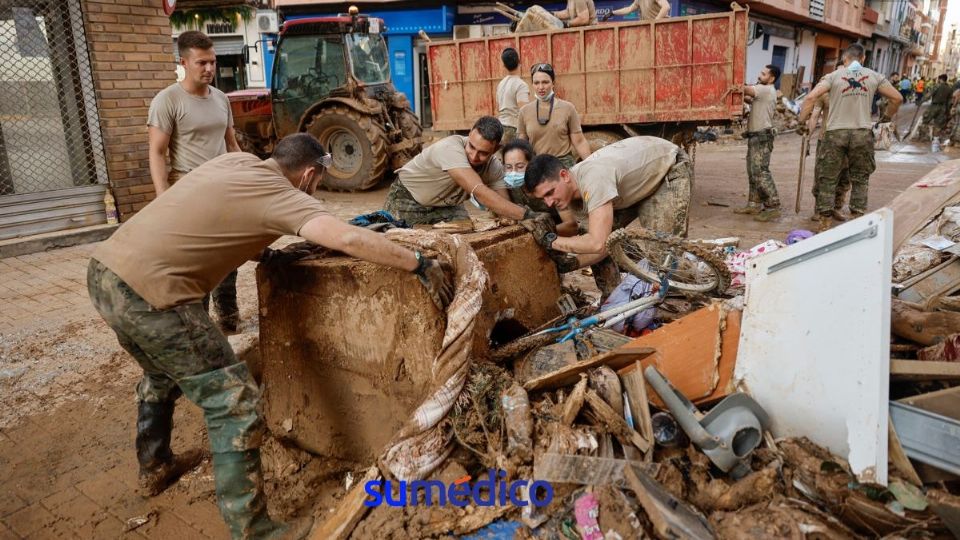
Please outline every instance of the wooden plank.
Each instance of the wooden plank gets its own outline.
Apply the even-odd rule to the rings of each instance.
[[[648,397],[646,391],[646,383],[643,377],[639,362],[637,362],[633,371],[621,375],[623,386],[627,394],[633,419],[640,434],[648,441],[653,442],[654,440]],[[645,454],[645,461],[651,461],[653,455],[652,451]]]
[[[927,312],[916,309],[909,304],[894,298],[891,305],[891,331],[895,335],[923,345],[933,345],[950,335],[960,332],[960,313],[954,312]]]
[[[527,391],[550,390],[573,384],[579,380],[579,375],[599,366],[606,365],[616,370],[631,364],[637,360],[653,355],[656,351],[649,347],[637,347],[629,345],[604,354],[599,355],[576,364],[568,366],[525,382],[524,387]]]
[[[894,233],[893,244],[894,254],[902,246],[904,242],[917,233],[941,212],[943,207],[960,200],[960,160],[950,160],[939,165],[897,196],[888,206],[894,213]]]
[[[904,475],[905,479],[918,486],[922,486],[923,484],[917,472],[904,451],[891,419],[888,416],[888,453],[891,461],[898,470]]]
[[[916,304],[927,310],[931,309],[941,297],[949,294],[960,288],[960,258],[955,257],[934,269],[934,272],[926,272],[921,279],[912,284],[897,295],[899,299]]]
[[[606,427],[622,444],[626,445],[631,444],[641,451],[646,452],[651,449],[652,444],[641,436],[638,432],[629,427],[625,420],[614,411],[597,393],[592,390],[586,390],[585,399],[591,409],[595,412],[599,419]]]
[[[650,520],[658,537],[666,539],[681,538],[692,538],[701,540],[714,538],[714,534],[705,518],[685,502],[672,496],[655,480],[642,472],[638,473],[633,467],[624,468],[624,475],[630,488],[634,491],[640,504]]]
[[[921,381],[928,380],[951,381],[960,381],[960,362],[941,362],[906,360],[892,360],[890,370],[891,379],[900,380],[908,380]]]
[[[365,488],[366,482],[379,480],[381,476],[377,467],[373,466],[368,469],[363,477],[340,502],[334,512],[324,522],[313,528],[309,537],[310,540],[344,540],[350,536],[354,529],[369,509],[364,503],[367,498]]]
[[[721,304],[715,303],[681,318],[631,342],[630,347],[640,346],[653,347],[658,353],[640,361],[640,370],[652,364],[689,399],[697,405],[717,401],[734,391],[733,376],[739,342],[741,311],[724,309]],[[666,407],[649,385],[646,391],[652,404],[662,409]],[[621,376],[638,368],[635,364],[618,371]]]
[[[583,405],[588,380],[586,374],[580,374],[581,378],[565,401],[562,415],[561,416],[561,423],[566,426],[571,426],[573,422]]]
[[[561,483],[600,486],[598,485],[611,485],[622,486],[626,484],[624,473],[625,469],[632,468],[654,474],[657,469],[657,465],[622,459],[615,459],[569,454],[544,453],[536,456],[534,463],[533,480],[544,480],[553,483]]]

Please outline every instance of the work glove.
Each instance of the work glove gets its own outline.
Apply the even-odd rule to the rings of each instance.
[[[265,266],[277,266],[286,265],[313,256],[319,256],[325,254],[328,250],[318,245],[307,242],[299,242],[287,246],[279,250],[269,248],[265,248],[261,253],[258,261]]]
[[[552,217],[547,213],[533,213],[532,217],[526,218],[518,223],[533,235],[537,243],[545,248],[549,248],[552,243],[552,240],[556,238],[556,231],[555,224]],[[553,239],[547,238],[553,234]]]
[[[447,305],[452,301],[454,291],[452,285],[440,263],[435,259],[421,256],[420,252],[415,252],[420,264],[414,271],[414,273],[425,288],[438,309],[445,310]]]

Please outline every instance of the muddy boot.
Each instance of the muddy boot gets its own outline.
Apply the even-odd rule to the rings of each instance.
[[[259,448],[251,450],[213,454],[213,466],[217,498],[221,514],[234,540],[245,539],[281,539],[299,540],[309,533],[312,526],[312,518],[296,520],[288,524],[273,521],[268,515],[264,491]]]
[[[144,496],[156,496],[178,480],[182,475],[201,464],[205,454],[202,450],[194,449],[174,457],[170,445],[174,402],[153,403],[140,401],[138,409],[136,445],[138,460],[140,465],[139,484]]]
[[[846,222],[849,218],[845,215],[844,215],[840,209],[835,209],[830,213],[833,219],[839,222]]]
[[[236,280],[238,271],[234,270],[215,288],[212,294],[213,298],[214,310],[218,318],[219,325],[222,331],[227,334],[236,333],[240,320],[239,310],[237,302]]]
[[[778,219],[781,215],[781,211],[780,207],[774,207],[772,208],[768,208],[759,213],[753,217],[754,220],[760,222],[769,222]]]
[[[733,208],[733,213],[737,214],[750,215],[761,214],[762,208],[758,205],[751,203],[744,207]]]
[[[833,225],[832,215],[828,214],[820,215],[818,228],[817,232],[819,233],[827,231],[831,229]]]

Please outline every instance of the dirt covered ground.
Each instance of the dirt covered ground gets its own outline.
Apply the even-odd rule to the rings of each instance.
[[[216,508],[209,462],[159,497],[144,500],[136,492],[136,463],[133,446],[138,369],[88,303],[85,283],[86,265],[93,246],[88,245],[0,260],[0,538],[227,538],[227,533]],[[777,140],[772,169],[786,211],[779,222],[760,224],[730,211],[746,201],[745,144],[702,144],[696,153],[697,174],[691,210],[690,237],[706,238],[740,236],[746,248],[770,238],[783,240],[791,229],[811,228],[813,157],[809,158],[801,214],[793,214],[800,138],[788,133]],[[279,517],[305,513],[312,507],[328,513],[343,494],[348,481],[361,478],[367,464],[324,461],[271,441],[263,449],[271,509]],[[870,208],[880,207],[938,163],[960,155],[952,150],[931,156],[926,147],[894,145],[894,152],[878,153],[878,170],[871,179]],[[181,399],[175,417],[174,450],[207,445],[201,416],[197,408]],[[319,195],[338,216],[346,218],[380,208],[387,188],[359,194],[323,193]],[[241,268],[238,283],[244,332],[256,332],[256,295],[252,263]],[[900,117],[912,118],[913,107],[907,106]],[[728,529],[736,531],[738,524],[731,520]]]

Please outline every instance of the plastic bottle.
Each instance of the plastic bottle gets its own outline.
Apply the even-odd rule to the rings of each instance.
[[[503,408],[507,439],[507,454],[515,454],[525,459],[532,455],[532,442],[533,422],[527,393],[521,385],[515,382],[511,386],[503,390],[501,396],[501,404]]]
[[[940,143],[938,138],[934,137],[931,144],[931,151],[932,153],[936,153],[940,152]]]
[[[114,224],[118,224],[118,213],[115,199],[108,187],[104,196],[105,211],[107,223],[112,225]]]

